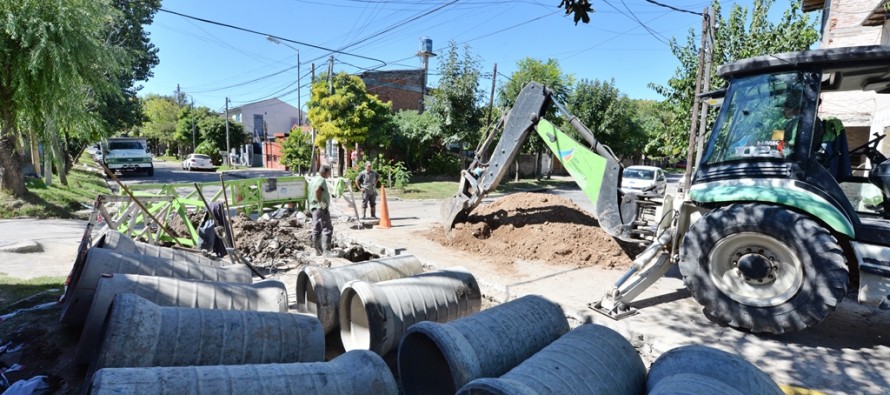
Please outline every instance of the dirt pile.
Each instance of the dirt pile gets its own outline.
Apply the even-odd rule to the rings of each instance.
[[[444,245],[482,256],[500,263],[509,264],[516,260],[537,260],[552,264],[580,266],[595,266],[624,269],[630,266],[633,255],[639,251],[639,247],[620,243],[604,232],[593,217],[568,199],[554,195],[534,193],[518,193],[506,196],[490,204],[477,207],[465,222],[455,224],[449,241],[439,228],[428,231],[427,237]]]
[[[307,254],[314,254],[314,250],[311,245],[311,230],[309,226],[305,226],[304,219],[295,215],[277,219],[261,219],[255,221],[242,214],[233,219],[232,226],[239,252],[254,264],[264,266],[280,266],[294,263],[299,264]]]

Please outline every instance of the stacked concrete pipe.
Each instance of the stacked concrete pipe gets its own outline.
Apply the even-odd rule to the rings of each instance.
[[[587,324],[576,328],[544,348],[499,378],[483,378],[472,381],[459,391],[458,395],[559,394],[590,394],[635,395],[644,393],[646,386],[646,368],[639,354],[627,340],[615,331],[601,325]]]
[[[351,281],[345,285],[340,298],[340,332],[343,345],[346,350],[366,349],[384,355],[397,347],[400,340],[410,326],[421,321],[448,322],[478,312],[481,307],[481,294],[479,286],[474,276],[464,268],[451,268],[403,278],[375,283],[360,281]]]
[[[424,322],[413,325],[403,338],[398,349],[398,370],[404,394],[452,394],[471,381],[480,378],[501,376],[566,333],[570,329],[561,307],[539,296],[529,295],[445,324]]]
[[[94,247],[109,249],[119,253],[128,254],[135,254],[164,259],[170,261],[176,261],[196,263],[212,266],[223,266],[232,264],[228,261],[204,256],[193,252],[158,246],[136,241],[121,233],[113,230],[109,230],[98,238],[94,244]]]
[[[294,394],[361,395],[367,394],[392,395],[398,394],[397,384],[391,372],[381,357],[369,351],[350,351],[328,362],[257,365],[165,367],[145,368],[108,368],[100,370],[94,375],[89,393],[96,395],[111,394],[138,394],[145,395],[158,394],[207,395],[226,394],[275,395]]]
[[[709,347],[698,345],[690,345],[673,349],[659,356],[651,365],[647,381],[648,394],[707,393],[780,395],[784,393],[778,385],[764,372],[740,356]]]
[[[266,280],[251,284],[188,280],[162,277],[122,274],[107,274],[100,277],[81,335],[76,357],[78,363],[87,364],[96,350],[101,329],[115,295],[127,293],[138,295],[160,306],[200,308],[229,310],[288,312],[287,294],[284,283],[276,280]]]
[[[303,313],[316,315],[323,325],[326,334],[338,327],[340,298],[343,287],[348,281],[359,280],[373,283],[416,275],[423,272],[422,264],[415,256],[405,255],[367,261],[345,266],[327,269],[319,266],[307,266],[302,268],[298,275],[296,287],[297,310]]]
[[[119,294],[115,298],[105,325],[102,330],[99,351],[91,362],[90,372],[107,367],[141,367],[164,366],[259,364],[323,361],[324,356],[324,334],[318,320],[312,316],[284,313],[203,309],[159,306],[137,295],[129,294]]]
[[[178,261],[172,261],[160,258],[131,254],[122,254],[111,250],[100,248],[90,248],[86,260],[77,281],[68,285],[73,291],[65,298],[61,318],[62,323],[70,325],[82,325],[85,319],[92,301],[96,286],[102,274],[112,273],[131,274],[211,281],[246,283],[252,283],[252,272],[245,266],[230,265],[223,267],[217,267],[194,263]]]

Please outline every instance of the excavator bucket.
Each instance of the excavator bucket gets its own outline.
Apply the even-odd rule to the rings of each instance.
[[[444,201],[441,207],[441,223],[445,231],[446,235],[450,235],[450,231],[456,222],[463,219],[468,215],[465,209],[466,204],[468,201],[464,196],[457,194]]]

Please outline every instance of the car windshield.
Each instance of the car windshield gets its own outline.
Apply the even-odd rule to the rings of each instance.
[[[624,178],[636,179],[651,180],[654,178],[654,170],[647,169],[643,169],[627,168],[623,173]]]
[[[143,146],[139,142],[133,141],[129,142],[112,142],[108,145],[110,150],[144,150]]]
[[[800,72],[785,72],[740,78],[733,81],[722,105],[703,157],[703,163],[710,164],[748,159],[765,158],[781,160],[791,155],[795,145],[803,95],[801,91],[806,75]]]

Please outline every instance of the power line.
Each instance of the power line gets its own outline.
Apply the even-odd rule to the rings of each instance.
[[[682,9],[672,6],[660,3],[656,1],[652,0],[645,0],[646,2],[662,7],[670,9],[675,11],[688,13],[700,16],[704,16],[703,13]]]
[[[386,66],[386,62],[381,60],[356,54],[346,52],[303,42],[290,39],[271,34],[261,32],[229,24],[206,19],[160,8],[159,11],[168,13],[210,24],[221,26],[258,35],[265,37],[272,37],[284,41],[309,47],[323,50],[364,59],[382,63],[381,67]]]

